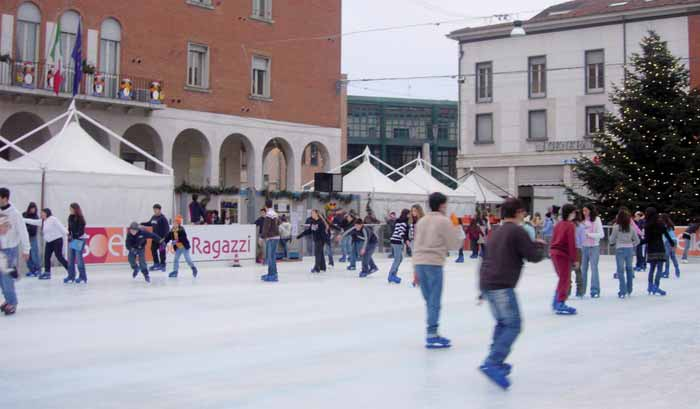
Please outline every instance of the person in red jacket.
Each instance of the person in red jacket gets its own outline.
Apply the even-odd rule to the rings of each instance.
[[[576,216],[576,208],[570,204],[565,204],[562,209],[562,221],[555,225],[552,237],[550,248],[550,253],[551,259],[558,277],[558,284],[556,290],[556,294],[553,303],[553,309],[556,314],[561,315],[575,315],[577,312],[575,308],[566,305],[571,282],[571,274],[572,268],[578,268],[575,232],[576,227],[573,221]]]

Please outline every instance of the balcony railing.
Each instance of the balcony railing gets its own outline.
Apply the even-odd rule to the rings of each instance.
[[[156,108],[164,104],[163,82],[155,80],[121,74],[100,73],[96,71],[95,73],[84,73],[78,88],[78,95],[90,97],[89,100],[118,100],[128,104],[132,103],[147,104]],[[55,65],[42,62],[12,61],[0,62],[0,86],[16,88],[19,93],[22,89],[26,92],[38,91],[40,93],[49,95],[54,93]],[[74,82],[75,67],[70,66],[64,66],[61,71],[62,81],[58,93],[72,94]]]

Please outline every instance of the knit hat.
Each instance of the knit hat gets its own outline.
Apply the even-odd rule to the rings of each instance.
[[[178,224],[182,224],[184,219],[182,215],[176,215],[174,219]]]
[[[140,226],[139,225],[137,222],[132,222],[130,225],[129,230],[140,230]]]

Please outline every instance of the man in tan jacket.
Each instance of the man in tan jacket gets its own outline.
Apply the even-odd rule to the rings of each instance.
[[[443,268],[447,254],[451,250],[457,250],[463,243],[459,225],[455,225],[446,215],[447,203],[447,196],[437,192],[430,195],[429,204],[431,211],[416,224],[413,254],[414,269],[414,283],[419,284],[427,307],[427,325],[426,348],[433,349],[450,347],[450,340],[437,334],[443,284]]]

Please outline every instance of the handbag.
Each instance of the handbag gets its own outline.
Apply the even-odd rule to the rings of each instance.
[[[70,249],[77,251],[82,251],[84,246],[85,241],[81,239],[73,239],[75,240],[71,240],[69,245],[70,247]]]

